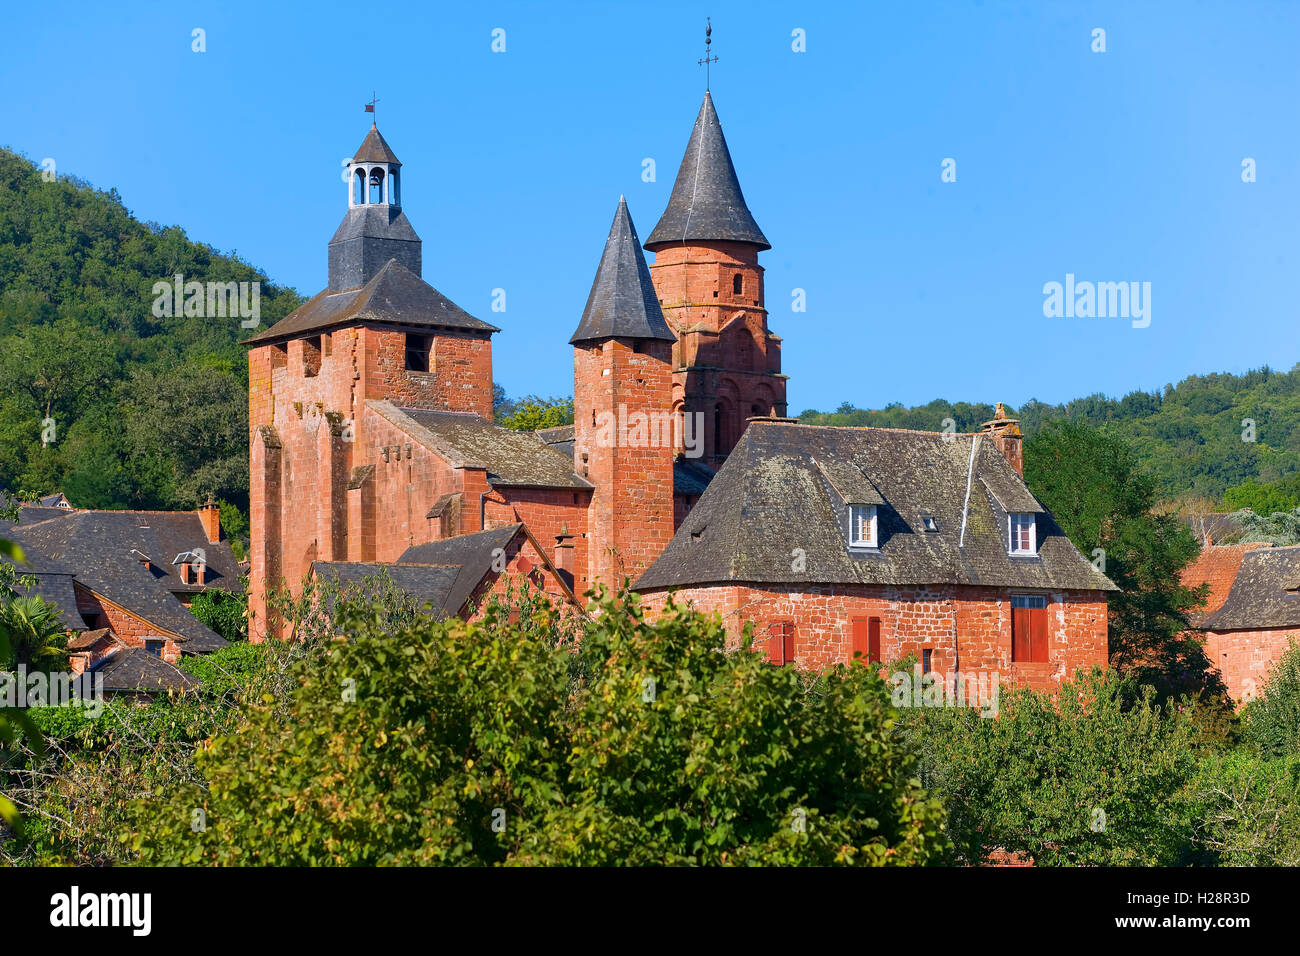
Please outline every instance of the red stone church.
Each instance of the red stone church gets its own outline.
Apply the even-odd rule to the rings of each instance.
[[[620,199],[585,307],[573,333],[575,425],[528,434],[492,422],[492,336],[500,330],[454,304],[422,276],[421,241],[401,209],[403,166],[374,126],[351,162],[347,211],[329,246],[329,286],[292,314],[250,340],[251,632],[265,637],[267,587],[298,588],[309,575],[356,576],[370,567],[392,567],[444,614],[473,614],[463,596],[492,590],[491,574],[525,574],[561,602],[628,578],[655,604],[673,589],[703,608],[720,610],[735,633],[752,622],[777,662],[819,667],[861,654],[884,661],[912,652],[935,670],[997,669],[1048,687],[1078,667],[1106,663],[1106,593],[1114,586],[1075,550],[1022,482],[1017,424],[999,417],[977,436],[802,426],[788,418],[780,338],[769,329],[759,253],[771,247],[744,199],[711,96],[705,93],[667,208],[642,247],[626,202]],[[479,552],[505,527],[513,546],[489,564]]]

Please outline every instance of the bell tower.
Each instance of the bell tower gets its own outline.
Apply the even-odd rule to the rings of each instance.
[[[650,269],[663,312],[678,341],[673,350],[673,408],[678,414],[696,414],[704,426],[704,461],[716,469],[723,463],[751,417],[786,416],[786,376],[781,373],[780,337],[768,330],[763,271],[757,253],[772,248],[746,205],[710,92],[706,91],[665,212],[644,245],[656,258]]]
[[[360,287],[373,278],[390,259],[394,259],[417,277],[421,275],[422,243],[401,209],[401,164],[374,124],[348,166],[348,211],[329,244],[329,291],[336,292]]]

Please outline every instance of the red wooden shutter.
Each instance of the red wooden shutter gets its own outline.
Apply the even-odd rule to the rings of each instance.
[[[851,655],[865,663],[871,661],[869,619],[862,617],[853,617],[851,621],[852,640]]]
[[[872,663],[882,663],[881,648],[881,619],[877,617],[870,617],[869,622],[868,653],[868,660]]]
[[[1048,648],[1047,617],[1047,608],[1043,607],[1034,607],[1027,610],[1031,628],[1031,655],[1028,659],[1034,662],[1047,663],[1049,659]]]
[[[785,665],[793,662],[795,653],[794,646],[794,626],[792,622],[780,621],[769,625],[769,662],[778,665]]]
[[[1012,636],[1013,640],[1012,655],[1012,661],[1030,661],[1032,645],[1031,638],[1030,609],[1012,605]]]

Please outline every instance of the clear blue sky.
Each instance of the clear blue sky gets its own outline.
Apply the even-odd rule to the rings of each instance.
[[[573,385],[569,347],[621,192],[644,239],[663,210],[703,92],[704,15],[714,23],[713,93],[748,202],[774,248],[763,254],[771,328],[782,336],[791,410],[924,402],[936,397],[1016,403],[1154,388],[1194,373],[1290,367],[1300,359],[1297,243],[1300,238],[1300,2],[1009,3],[711,3],[367,3],[9,4],[0,27],[0,143],[119,193],[137,218],[182,226],[192,238],[238,254],[308,296],[326,284],[326,245],[346,206],[339,162],[358,146],[370,122],[361,105],[378,89],[380,128],[404,164],[404,208],[424,241],[424,278],[468,310],[504,328],[494,341],[495,377],[512,393],[570,394]],[[1139,330],[1123,319],[1044,318],[1044,282],[1078,280],[1151,282],[1151,326]],[[207,53],[191,52],[192,28],[206,29]],[[491,313],[491,291],[507,289],[507,312]],[[942,160],[956,159],[957,183],[940,182]],[[806,289],[807,312],[791,312],[791,289]],[[657,160],[658,182],[641,182],[644,157]],[[1243,158],[1256,160],[1258,182],[1241,182]],[[491,31],[506,29],[506,53],[491,52]],[[1106,53],[1091,52],[1095,27],[1106,29]],[[794,29],[806,31],[806,53],[791,51]]]

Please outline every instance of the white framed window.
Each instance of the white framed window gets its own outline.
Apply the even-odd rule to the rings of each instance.
[[[1036,554],[1036,516],[1031,513],[1014,513],[1009,516],[1009,554]]]
[[[877,508],[873,505],[849,505],[849,536],[850,546],[857,547],[877,547]]]

